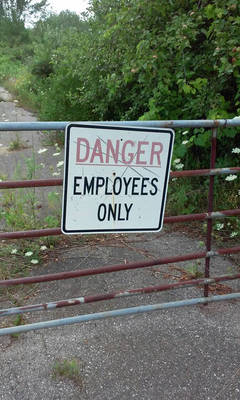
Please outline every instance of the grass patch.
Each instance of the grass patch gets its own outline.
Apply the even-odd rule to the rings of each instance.
[[[42,137],[42,141],[43,145],[48,146],[54,146],[56,147],[56,151],[62,151],[60,150],[64,147],[65,139],[65,132],[63,131],[58,131],[52,130],[54,131],[42,131],[43,136]]]
[[[196,279],[204,277],[204,273],[201,271],[200,270],[200,263],[195,262],[197,263],[193,264],[192,264],[186,268],[186,273],[188,278],[191,279]]]
[[[75,384],[81,389],[83,388],[83,384],[82,369],[79,360],[75,359],[67,360],[69,359],[65,359],[61,360],[57,360],[53,366],[53,378],[56,379],[66,379],[71,381]]]
[[[25,322],[22,314],[19,314],[14,320],[13,322],[14,326],[17,326],[24,325]],[[11,334],[11,337],[17,339],[19,337],[20,333],[15,333]]]
[[[21,150],[26,148],[26,147],[22,141],[20,140],[19,135],[16,135],[14,140],[10,142],[8,149],[10,151],[16,151]]]

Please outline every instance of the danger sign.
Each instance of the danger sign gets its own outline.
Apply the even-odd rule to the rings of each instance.
[[[174,136],[173,129],[155,129],[128,127],[76,124],[72,123],[68,125],[66,129],[64,182],[63,199],[62,232],[66,234],[87,233],[102,233],[148,231],[159,231],[162,227]]]

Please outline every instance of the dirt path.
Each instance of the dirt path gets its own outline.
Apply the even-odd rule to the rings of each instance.
[[[240,341],[239,302],[233,302],[213,304],[203,307],[191,307],[74,325],[22,334],[16,338],[6,336],[0,338],[0,399],[5,400],[66,400],[127,400],[131,399],[146,400],[208,400],[240,399],[240,383],[239,378],[240,364],[239,345]],[[156,257],[164,257],[200,251],[201,245],[198,240],[193,240],[183,233],[164,231],[157,234],[143,234],[100,236],[90,239],[86,237],[71,247],[63,247],[55,251],[46,264],[34,270],[34,275],[89,268],[112,264],[124,263]],[[25,299],[25,305],[71,298],[129,288],[157,285],[181,278],[183,271],[192,268],[193,262],[178,264],[182,271],[172,265],[101,275],[42,284],[35,287],[33,292]],[[189,288],[149,295],[124,298],[49,311],[29,313],[24,317],[25,323],[29,323],[144,304],[164,302],[202,296],[202,288]],[[50,177],[53,172],[50,167],[55,161],[54,148],[49,148],[43,153],[37,153],[42,146],[41,133],[24,133],[23,138],[29,148],[9,153],[8,147],[15,133],[1,133],[1,171],[7,174],[14,170],[12,164],[17,164],[22,157],[29,157],[34,148],[39,163],[45,163],[48,167],[40,171]],[[11,101],[0,102],[0,118],[12,119],[12,115],[25,120],[35,120],[34,116],[18,107]],[[238,267],[229,259],[217,257],[212,260],[212,275],[218,275],[237,271]],[[65,368],[61,375],[54,376],[58,362],[65,360]],[[15,306],[9,300],[0,299],[0,309]],[[69,367],[74,361],[76,368],[76,372],[72,379],[68,378]],[[233,282],[229,287],[239,291],[239,282]],[[198,266],[200,273],[203,269],[203,261]]]
[[[19,180],[39,178],[43,179],[56,177],[61,178],[63,175],[63,165],[59,166],[59,162],[63,161],[63,149],[59,149],[57,146],[49,145],[49,134],[38,131],[34,132],[30,131],[13,132],[9,131],[0,132],[0,179]],[[13,99],[7,91],[0,87],[0,121],[23,122],[25,121],[30,122],[37,121],[36,116],[20,107],[18,101]],[[42,217],[48,215],[48,193],[53,191],[59,194],[59,203],[61,200],[62,188],[56,187],[55,188],[33,189],[40,204],[39,212]],[[31,189],[24,189],[30,191]]]

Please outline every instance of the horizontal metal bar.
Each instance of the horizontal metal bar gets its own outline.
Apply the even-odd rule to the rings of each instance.
[[[39,187],[58,186],[62,186],[63,182],[63,179],[37,179],[33,180],[5,181],[0,182],[0,189],[14,189],[18,188],[35,187]]]
[[[191,221],[214,219],[236,216],[240,215],[240,209],[235,209],[233,210],[227,210],[219,211],[208,213],[202,213],[194,214],[182,215],[165,217],[164,219],[164,223],[180,223],[184,222]]]
[[[59,121],[53,122],[49,122],[45,121],[43,122],[0,122],[0,131],[42,131],[47,130],[45,131],[54,130],[64,130],[69,122],[57,122]]]
[[[198,128],[202,127],[206,128],[223,127],[235,127],[240,126],[240,118],[238,117],[231,119],[205,120],[167,120],[145,121],[79,121],[72,121],[72,123],[76,123],[89,125],[90,124],[120,126],[133,126],[153,128]],[[0,122],[0,131],[28,131],[51,130],[64,130],[69,123],[70,122],[64,121],[47,122],[41,121],[43,122]]]
[[[73,271],[69,271],[51,274],[30,277],[18,278],[7,280],[0,280],[0,287],[7,287],[15,285],[24,284],[28,284],[60,280],[68,279],[86,276],[101,274],[120,271],[127,270],[149,267],[155,265],[159,265],[181,261],[191,260],[206,257],[206,251],[201,253],[197,253],[180,256],[147,260],[141,262],[137,262],[126,264],[119,264],[117,265],[100,267],[92,269],[84,269]]]
[[[69,306],[80,305],[88,303],[96,302],[100,301],[109,300],[122,297],[127,297],[142,294],[147,294],[164,291],[177,289],[185,286],[190,287],[198,285],[208,284],[208,285],[217,283],[217,282],[234,280],[240,278],[240,274],[235,274],[231,275],[227,275],[215,277],[207,278],[203,278],[178,282],[162,285],[133,289],[125,289],[110,293],[82,296],[76,298],[65,300],[61,300],[53,302],[31,305],[29,305],[0,310],[0,317],[21,314],[28,312],[45,311]]]
[[[38,237],[51,236],[61,235],[62,233],[60,228],[46,228],[48,229],[30,230],[25,231],[7,232],[0,232],[0,239],[19,239],[24,238],[22,239]]]
[[[231,167],[229,168],[225,168],[209,169],[189,170],[178,171],[174,171],[170,172],[170,176],[173,177],[185,177],[204,176],[210,176],[226,174],[240,173],[240,167]]]
[[[15,188],[36,187],[59,186],[63,185],[63,179],[34,179],[36,180],[6,181],[0,182],[0,189],[11,189]],[[171,177],[182,177],[203,176],[207,176],[225,174],[236,173],[240,173],[240,167],[234,167],[230,168],[206,169],[195,170],[175,171],[171,171],[170,174]]]
[[[204,304],[212,302],[235,300],[240,298],[240,293],[231,293],[231,294],[208,297],[196,298],[172,302],[149,305],[145,305],[134,307],[113,310],[83,315],[48,321],[38,322],[36,323],[0,329],[0,336],[11,334],[21,333],[36,330],[74,324],[105,319],[107,318],[124,316],[156,311],[195,305]]]
[[[115,272],[119,271],[136,269],[150,267],[150,266],[167,264],[186,261],[208,257],[217,256],[217,255],[234,254],[240,252],[240,246],[236,246],[238,247],[218,249],[217,251],[206,252],[187,254],[179,256],[162,258],[147,260],[141,262],[137,262],[126,264],[121,264],[110,266],[99,267],[94,269],[77,270],[73,271],[67,271],[63,272],[37,276],[29,277],[18,278],[6,280],[0,280],[0,287],[6,287],[13,286],[21,284],[29,284],[52,281],[68,279],[86,276]]]
[[[213,218],[213,219],[224,218],[232,216],[236,216],[240,215],[240,209],[233,210],[228,210],[218,211],[210,213],[205,213],[193,214],[174,216],[164,217],[164,224],[171,223],[181,223],[189,221],[203,220]],[[26,231],[4,232],[0,232],[0,239],[13,239],[28,238],[37,237],[52,236],[61,235],[62,233],[60,228],[47,228],[49,229],[31,230]]]

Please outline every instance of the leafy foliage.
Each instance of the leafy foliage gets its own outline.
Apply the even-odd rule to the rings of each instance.
[[[240,29],[239,6],[234,0],[190,1],[182,0],[178,2],[151,0],[121,0],[114,2],[107,0],[92,0],[87,20],[82,20],[73,13],[67,12],[51,16],[38,22],[30,33],[34,55],[24,79],[17,82],[17,88],[22,94],[27,92],[40,110],[41,118],[47,120],[143,120],[232,118],[240,112],[239,68],[240,64],[240,52],[239,39]],[[210,131],[192,129],[187,133],[188,146],[183,146],[181,135],[177,135],[175,150],[176,157],[184,158],[184,164],[189,167],[197,162],[198,167],[208,167]],[[221,163],[230,160],[225,158],[226,149],[230,150],[228,137],[231,137],[231,147],[237,145],[237,129],[224,130],[220,135],[219,152]]]

